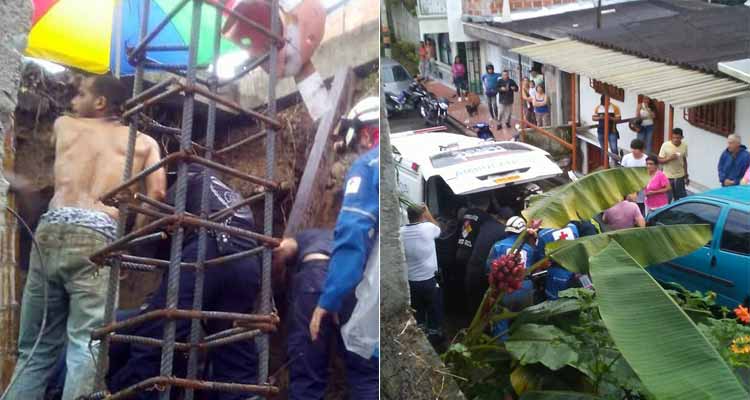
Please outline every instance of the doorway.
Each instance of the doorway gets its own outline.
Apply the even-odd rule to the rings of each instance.
[[[457,48],[458,54],[463,62],[465,63],[467,74],[468,87],[471,92],[480,93],[482,89],[481,84],[481,76],[482,68],[480,56],[479,43],[475,41],[473,42],[461,42],[457,43]]]

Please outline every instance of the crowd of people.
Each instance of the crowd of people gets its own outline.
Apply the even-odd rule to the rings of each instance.
[[[491,261],[509,251],[520,232],[526,229],[526,222],[522,217],[509,215],[507,210],[498,210],[482,193],[467,196],[467,205],[459,213],[454,266],[438,266],[434,240],[442,236],[439,226],[426,206],[408,209],[409,223],[400,229],[408,268],[409,284],[417,322],[422,325],[433,342],[440,342],[442,335],[443,306],[441,280],[445,268],[452,268],[462,274],[464,294],[470,310],[478,305],[487,287],[486,277]],[[522,246],[520,254],[527,267],[543,257],[545,245],[556,240],[572,239],[603,231],[645,227],[647,215],[687,196],[687,188],[690,184],[688,172],[688,146],[681,128],[674,128],[670,135],[670,140],[662,144],[657,153],[649,153],[656,108],[651,100],[644,98],[639,105],[640,131],[630,144],[630,152],[622,157],[620,164],[622,168],[645,167],[649,176],[647,184],[639,191],[625,195],[622,200],[603,212],[597,219],[589,221],[572,221],[564,228],[534,232]],[[732,134],[727,136],[727,148],[722,152],[718,166],[718,178],[721,186],[750,185],[750,154],[738,135]],[[554,264],[548,270],[544,283],[544,299],[556,299],[560,291],[575,285],[585,286],[591,282]],[[504,298],[503,305],[512,311],[521,309],[537,301],[534,285],[527,279],[519,290]],[[501,76],[484,76],[491,87],[497,82],[507,82],[507,72]],[[507,323],[503,322],[493,327],[494,334],[502,338],[507,332]],[[526,89],[537,86],[532,79],[525,79],[521,87],[523,99],[529,95]],[[610,103],[608,111],[615,122],[620,119],[620,108]],[[593,115],[601,123],[604,112],[604,98]],[[617,131],[610,131],[610,143],[616,153]],[[494,94],[490,92],[487,100],[493,99]]]
[[[4,398],[11,400],[42,399],[49,389],[60,383],[62,400],[85,398],[93,392],[101,343],[91,338],[93,330],[104,326],[110,269],[93,263],[88,258],[111,242],[128,227],[118,227],[119,209],[102,204],[100,197],[120,184],[126,158],[130,129],[120,123],[119,113],[128,96],[125,86],[115,77],[101,75],[83,79],[72,102],[73,116],[60,116],[54,124],[55,154],[55,193],[35,232],[35,243],[22,300],[17,367]],[[335,230],[311,229],[283,239],[273,253],[273,274],[274,290],[286,294],[290,311],[283,317],[289,333],[286,351],[289,358],[289,399],[323,399],[326,391],[328,359],[337,353],[345,360],[349,394],[356,399],[378,399],[378,346],[379,250],[377,245],[379,210],[379,99],[373,96],[359,102],[342,121],[345,149],[359,155],[347,174]],[[231,256],[227,262],[206,272],[203,284],[203,310],[253,314],[261,287],[261,255],[249,251],[260,245],[251,236],[210,230],[204,246],[199,245],[198,231],[186,228],[181,244],[182,263]],[[107,389],[113,393],[160,374],[162,348],[146,341],[163,337],[166,320],[151,319],[122,329],[116,333],[147,338],[139,342],[111,342],[106,380]],[[209,349],[201,378],[218,382],[258,384],[258,357],[254,339],[249,338]],[[237,204],[243,197],[210,169],[191,162],[187,168],[186,211],[199,216],[204,206],[202,192],[204,179],[208,181],[208,211],[212,213]],[[174,207],[179,196],[174,184],[168,190],[166,167],[161,167],[144,179],[144,195]],[[158,143],[147,134],[137,133],[132,173],[139,173],[161,161]],[[166,269],[159,286],[137,310],[117,310],[117,321],[138,316],[167,307],[168,278]],[[197,273],[194,268],[182,267],[179,276],[178,309],[193,309]],[[257,233],[251,208],[246,206],[236,208],[219,223],[234,228]],[[169,260],[174,230],[164,231],[171,237],[141,256]],[[201,323],[206,336],[232,329],[234,321],[210,319]],[[191,320],[176,319],[174,340],[183,343],[191,341]],[[186,359],[175,357],[174,376],[186,376]],[[221,392],[214,398],[224,400],[247,398],[248,393]],[[159,390],[138,391],[136,398],[153,399],[159,397]],[[140,213],[131,229],[142,227],[150,221]]]

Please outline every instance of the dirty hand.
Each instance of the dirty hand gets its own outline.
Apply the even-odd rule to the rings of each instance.
[[[313,313],[309,327],[312,341],[317,340],[320,332],[320,327],[323,319],[330,314],[333,318],[336,325],[340,324],[339,323],[337,314],[330,312],[324,309],[317,305]]]

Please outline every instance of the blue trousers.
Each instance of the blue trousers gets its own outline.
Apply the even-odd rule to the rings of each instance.
[[[360,400],[379,399],[379,364],[377,358],[365,359],[345,349],[338,327],[329,319],[322,321],[319,340],[312,341],[309,332],[309,325],[312,314],[318,302],[327,273],[328,261],[317,260],[301,264],[298,271],[293,275],[289,294],[289,304],[287,324],[288,329],[287,352],[290,361],[289,368],[290,372],[289,400],[315,400],[324,398],[329,375],[329,361],[334,349],[342,356],[346,366],[346,377],[349,389],[349,398]],[[342,325],[348,320],[354,307],[355,299],[352,293],[345,301],[339,316]]]
[[[260,273],[261,265],[259,256],[249,256],[206,269],[204,285],[204,310],[247,313],[252,311],[256,296],[260,289]],[[113,344],[108,382],[110,391],[115,392],[153,376],[159,376],[161,348],[134,344]],[[258,362],[254,339],[220,346],[210,350],[208,356],[212,371],[208,379],[221,382],[256,384]],[[195,283],[195,274],[193,270],[183,269],[180,275],[178,309],[188,309],[192,307]],[[124,333],[161,339],[164,331],[165,320],[157,320],[133,328]],[[149,303],[140,313],[144,313],[166,307],[167,279],[166,275]],[[189,342],[191,320],[176,320],[176,341]],[[203,325],[207,335],[232,328],[232,321],[209,320]],[[184,376],[187,363],[187,353],[175,352],[173,376]],[[217,400],[238,400],[252,397],[251,393],[212,392],[210,398]],[[197,260],[198,242],[196,238],[183,247],[183,261],[190,262]],[[206,255],[206,260],[219,256],[215,241],[209,237]],[[158,391],[146,391],[138,394],[138,399],[149,400],[158,398]]]
[[[608,140],[609,148],[611,153],[619,155],[617,138],[619,133],[611,131],[612,127],[610,127],[610,131],[608,135]],[[603,129],[599,129],[597,134],[599,143],[602,150],[602,161],[606,155],[604,148],[604,133]]]
[[[534,304],[534,287],[533,282],[529,279],[524,279],[521,288],[510,294],[505,294],[502,301],[502,305],[511,311],[516,312],[520,311]],[[492,326],[492,332],[493,336],[501,335],[499,339],[502,342],[506,341],[509,337],[508,330],[512,321],[507,319],[496,322]]]
[[[652,150],[652,139],[653,135],[654,125],[650,125],[646,126],[642,126],[641,131],[637,133],[637,138],[645,143],[646,148],[644,149],[646,155],[650,155]]]

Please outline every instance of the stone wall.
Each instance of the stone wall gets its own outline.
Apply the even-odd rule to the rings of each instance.
[[[14,146],[13,129],[14,123],[13,116],[17,102],[17,93],[20,82],[21,52],[25,47],[32,14],[32,1],[25,1],[0,2],[0,26],[4,27],[0,33],[0,97],[0,168],[0,196],[0,392],[3,391],[9,380],[16,362],[16,343],[18,323],[18,304],[19,300],[18,273],[16,266],[16,256],[18,243],[15,219],[6,210],[6,205],[15,206],[12,199],[8,195],[8,182],[3,174],[3,170],[12,168]]]

